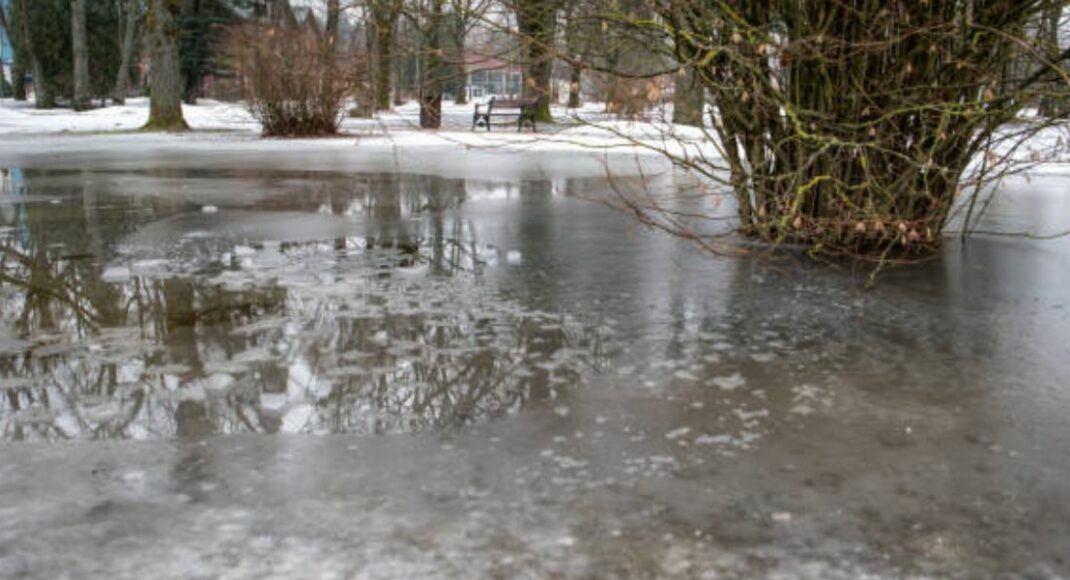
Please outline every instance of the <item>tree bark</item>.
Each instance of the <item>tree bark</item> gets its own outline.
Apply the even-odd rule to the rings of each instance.
[[[552,92],[552,70],[553,60],[552,49],[555,37],[557,0],[528,0],[517,4],[516,11],[518,28],[521,35],[521,41],[525,49],[525,60],[523,72],[523,94],[525,98],[538,98],[537,120],[541,122],[553,122],[550,108]]]
[[[121,61],[112,93],[112,101],[117,104],[124,104],[129,87],[130,76],[129,71],[132,60],[139,17],[136,0],[127,0],[124,4],[126,15],[125,28],[123,32],[123,42],[121,50]]]
[[[399,7],[396,0],[376,0],[371,7],[376,36],[377,60],[374,92],[375,96],[375,105],[377,110],[389,110],[391,106],[391,75],[394,58],[394,47],[395,37],[394,32],[399,16]]]
[[[338,40],[339,34],[341,10],[340,0],[327,0],[327,7],[326,30],[327,37],[330,44],[336,51],[336,44]]]
[[[148,32],[151,38],[152,50],[151,58],[152,70],[150,105],[150,116],[145,128],[150,130],[181,131],[189,129],[182,112],[183,82],[179,59],[178,40],[179,27],[176,18],[178,11],[177,0],[150,0],[150,12]]]
[[[420,127],[426,129],[437,129],[441,127],[442,82],[441,25],[443,10],[443,0],[430,0],[430,9],[426,17],[427,21],[423,32],[426,38],[427,52],[426,63],[420,89]]]
[[[15,60],[12,67],[12,85],[13,97],[15,101],[25,102],[27,99],[25,77],[25,70],[21,62],[20,56],[16,53]]]
[[[184,89],[182,99],[185,104],[196,105],[202,89],[203,71],[203,54],[205,50],[207,30],[202,26],[202,0],[170,0],[174,2],[181,2],[178,14],[179,30],[178,34],[179,42],[178,49],[182,71]],[[181,56],[186,56],[185,62],[182,61]]]
[[[35,107],[39,109],[50,109],[55,107],[55,96],[53,88],[47,78],[33,42],[32,30],[30,24],[30,12],[27,0],[13,0],[14,4],[18,6],[19,20],[15,25],[20,32],[19,36],[22,49],[30,58],[33,71],[33,86],[35,98]]]
[[[1045,51],[1047,60],[1054,66],[1063,66],[1060,62],[1059,30],[1063,9],[1063,2],[1059,0],[1047,0],[1041,19],[1041,26],[1038,32]],[[1055,80],[1052,92],[1054,96],[1046,96],[1042,98],[1038,108],[1040,115],[1051,118],[1065,115],[1070,108],[1065,95],[1058,85],[1066,81]]]
[[[583,72],[583,68],[580,63],[581,32],[579,28],[580,12],[583,8],[574,3],[567,7],[564,16],[565,30],[564,34],[565,40],[565,49],[571,60],[570,65],[570,73],[569,94],[567,108],[572,109],[577,109],[582,106],[581,87]]]
[[[456,59],[457,65],[457,89],[454,97],[456,105],[463,105],[468,103],[468,99],[467,90],[468,86],[467,81],[467,72],[465,64],[466,53],[465,44],[465,34],[461,32],[457,40],[457,55]]]
[[[87,48],[86,7],[85,0],[71,0],[71,32],[73,55],[73,66],[74,88],[73,106],[76,111],[81,111],[90,107],[90,89],[88,55]]]
[[[675,79],[674,108],[672,121],[676,124],[699,126],[703,126],[704,103],[704,89],[693,66],[685,65]]]
[[[573,109],[577,109],[582,106],[581,91],[582,75],[583,69],[577,65],[572,65],[571,69],[569,89],[568,108]]]

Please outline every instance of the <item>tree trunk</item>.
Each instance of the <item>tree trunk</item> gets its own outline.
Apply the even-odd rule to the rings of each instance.
[[[22,49],[30,58],[33,71],[33,86],[35,98],[35,107],[39,109],[50,109],[55,107],[55,96],[53,88],[47,78],[33,42],[32,30],[30,24],[30,11],[27,0],[12,0],[18,6],[19,22],[15,24],[20,32],[19,36]]]
[[[378,42],[377,55],[378,60],[375,93],[375,101],[377,110],[389,110],[391,106],[391,78],[393,58],[393,27],[392,23],[379,27],[377,38]]]
[[[90,107],[90,86],[87,44],[86,15],[86,0],[72,0],[71,7],[71,32],[73,55],[74,96],[73,105],[76,111],[81,111]]]
[[[436,129],[441,128],[442,81],[441,28],[441,22],[443,6],[443,0],[431,0],[430,10],[427,19],[425,34],[427,40],[426,63],[421,81],[420,96],[420,127],[426,129]]]
[[[196,105],[201,92],[204,69],[204,59],[203,55],[207,49],[207,41],[206,36],[210,33],[203,25],[202,4],[201,0],[169,0],[173,2],[180,2],[180,7],[178,13],[178,50],[183,81],[183,90],[182,99],[185,104]]]
[[[326,31],[328,41],[331,47],[335,50],[337,49],[336,44],[338,40],[339,34],[341,10],[340,0],[327,0],[327,8]]]
[[[464,105],[468,103],[468,98],[467,91],[468,87],[467,80],[467,72],[465,64],[466,52],[464,34],[462,31],[457,40],[457,88],[454,96],[456,105]]]
[[[674,124],[698,126],[703,126],[704,102],[704,87],[700,82],[695,70],[692,66],[684,65],[675,79],[674,108],[672,120]]]
[[[397,56],[397,52],[395,49],[395,56],[392,67],[394,78],[393,104],[397,107],[404,105],[406,96],[403,89],[407,85],[402,81],[405,77],[404,62],[400,56]],[[416,61],[418,74],[419,68],[419,59],[417,56]],[[416,85],[414,80],[413,85]]]
[[[1063,8],[1061,0],[1047,0],[1041,19],[1041,27],[1038,32],[1047,60],[1057,66],[1061,66],[1060,59],[1059,30]],[[1040,115],[1051,118],[1065,115],[1070,109],[1070,104],[1066,100],[1065,91],[1061,91],[1058,85],[1066,82],[1061,79],[1053,82],[1052,96],[1046,96],[1041,99],[1038,111]]]
[[[518,27],[525,50],[525,60],[523,74],[523,97],[538,99],[537,120],[541,122],[553,122],[550,108],[552,89],[553,42],[555,37],[557,0],[529,0],[518,5],[516,11]]]
[[[16,59],[13,64],[12,69],[12,85],[13,97],[15,101],[25,102],[27,99],[25,77],[25,71],[20,58],[16,53]]]
[[[394,57],[394,31],[399,15],[399,11],[394,0],[379,0],[372,5],[376,37],[377,59],[375,85],[375,105],[377,110],[389,110],[391,106],[391,74]]]
[[[135,45],[136,31],[138,24],[138,12],[136,0],[127,0],[124,6],[126,14],[125,28],[123,32],[123,42],[121,50],[121,61],[112,93],[113,102],[117,104],[124,104],[129,87],[130,76],[129,71],[131,64]]]
[[[581,91],[582,75],[583,69],[577,65],[573,65],[571,71],[569,89],[568,108],[573,109],[577,109],[582,106]]]
[[[183,82],[179,60],[178,39],[179,28],[176,20],[177,8],[175,0],[150,0],[149,32],[152,48],[151,60],[152,68],[150,109],[150,116],[145,128],[150,130],[181,131],[188,129],[182,110]]]
[[[19,49],[13,32],[13,28],[4,11],[2,4],[0,2],[0,26],[9,40],[14,52],[12,63],[12,70],[11,74],[12,80],[12,96],[17,101],[26,101],[25,76],[25,71],[22,63],[25,51]],[[0,71],[0,76],[2,76],[2,71]]]

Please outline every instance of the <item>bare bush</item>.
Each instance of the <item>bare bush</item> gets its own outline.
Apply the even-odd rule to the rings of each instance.
[[[966,0],[813,2],[809,0],[724,2],[717,0],[651,0],[659,20],[633,18],[630,27],[661,38],[649,45],[669,47],[675,59],[695,74],[716,108],[708,141],[717,147],[716,155],[676,156],[677,163],[710,179],[735,194],[741,231],[764,241],[807,245],[816,253],[857,255],[879,259],[926,254],[938,249],[945,226],[964,197],[997,182],[1020,162],[1034,161],[1053,150],[1021,155],[1023,146],[1037,143],[1034,137],[1064,120],[1067,112],[1045,106],[1048,117],[1033,115],[1032,110],[1049,102],[1070,103],[1070,80],[1066,65],[1070,53],[1057,46],[1057,34],[1037,34],[1047,13],[1060,14],[1066,0]],[[651,220],[658,220],[658,208],[635,207]]]
[[[241,77],[244,94],[251,112],[262,125],[264,136],[320,136],[336,134],[343,116],[345,101],[359,85],[359,67],[354,63],[335,54],[333,45],[307,27],[280,27],[261,24],[246,24],[231,29],[229,52]]]

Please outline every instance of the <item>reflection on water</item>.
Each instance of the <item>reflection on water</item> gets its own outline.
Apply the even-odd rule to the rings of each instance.
[[[236,210],[207,205],[191,212],[186,199],[124,194],[119,177],[33,171],[5,173],[2,212],[2,336],[0,344],[0,430],[6,439],[147,438],[241,432],[398,432],[470,422],[516,411],[532,401],[551,400],[578,383],[604,357],[604,335],[567,315],[536,311],[508,301],[482,283],[483,268],[516,260],[512,254],[481,243],[466,219],[447,214],[469,197],[465,180],[379,175],[311,181],[315,188],[294,193],[288,186],[305,187],[302,180],[270,182],[285,195],[266,195]],[[73,196],[71,183],[83,186]],[[496,191],[486,184],[475,191]]]
[[[266,577],[280,569],[298,575],[397,577],[696,577],[797,577],[1065,577],[1068,569],[1070,438],[1070,240],[979,239],[949,245],[938,260],[885,272],[874,290],[865,289],[869,269],[836,268],[784,255],[714,260],[671,238],[636,231],[630,217],[573,199],[607,193],[604,177],[499,182],[402,175],[272,170],[265,158],[255,171],[160,169],[158,160],[128,164],[123,171],[30,170],[0,174],[0,430],[6,439],[139,438],[164,441],[128,444],[6,445],[0,467],[0,538],[0,575],[58,576],[120,568],[147,575]],[[985,230],[1053,232],[1070,228],[1070,201],[1062,181],[1041,180],[1009,189],[991,204]],[[409,437],[208,437],[171,443],[169,437],[235,432],[412,432],[480,421],[478,427]],[[221,166],[204,154],[167,165]],[[69,559],[54,558],[54,545],[64,545]],[[284,569],[273,557],[300,557]]]

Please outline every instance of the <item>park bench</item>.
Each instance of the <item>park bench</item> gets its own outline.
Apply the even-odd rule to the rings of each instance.
[[[516,117],[517,129],[521,132],[526,124],[530,126],[533,132],[537,131],[536,126],[537,104],[537,98],[529,99],[499,99],[492,97],[487,104],[484,111],[481,104],[476,104],[473,119],[473,131],[478,127],[485,127],[490,132],[493,117]]]

